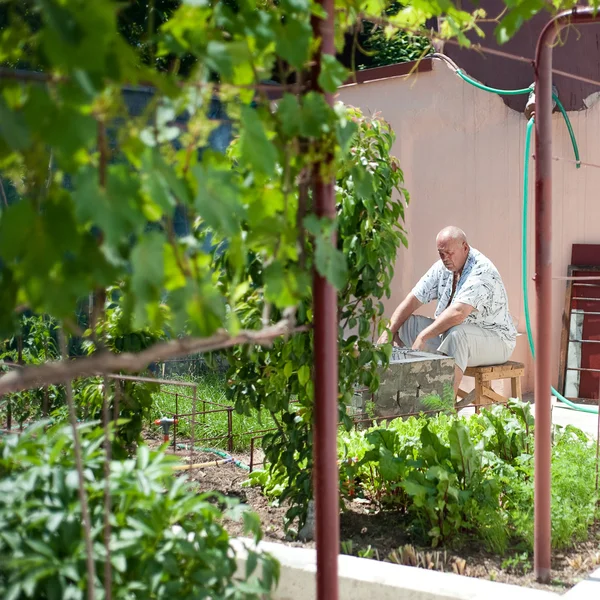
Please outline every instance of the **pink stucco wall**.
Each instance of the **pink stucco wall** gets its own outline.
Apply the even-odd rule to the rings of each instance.
[[[471,244],[490,258],[500,271],[508,292],[510,309],[520,334],[513,359],[527,364],[524,391],[532,390],[533,371],[526,338],[521,281],[521,221],[523,174],[523,153],[526,122],[524,115],[508,108],[498,96],[477,89],[463,82],[441,61],[435,59],[433,72],[346,86],[339,91],[339,99],[368,113],[378,112],[392,125],[397,137],[393,152],[400,160],[411,199],[407,214],[409,250],[402,248],[398,255],[392,296],[386,303],[388,316],[417,280],[436,259],[435,236],[445,225],[454,224],[465,230]],[[588,167],[577,170],[572,163],[555,160],[553,186],[553,270],[555,275],[565,275],[573,243],[600,243],[600,169]],[[570,114],[583,161],[600,164],[600,106],[597,102],[587,110]],[[553,340],[555,383],[557,376],[561,317],[564,299],[565,281],[555,281],[553,287]],[[573,158],[570,142],[560,114],[554,114],[553,156]],[[533,266],[533,232],[530,227],[530,303],[534,305]],[[533,226],[534,163],[532,159],[530,175],[530,225]],[[431,305],[422,312],[429,315],[433,309]]]

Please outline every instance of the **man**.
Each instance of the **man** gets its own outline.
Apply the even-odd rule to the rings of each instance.
[[[468,244],[465,233],[457,227],[447,227],[438,234],[436,242],[440,260],[433,265],[401,303],[392,315],[390,329],[395,341],[414,350],[437,351],[455,358],[455,393],[457,392],[466,367],[504,363],[508,360],[516,345],[516,331],[509,312],[507,294],[500,275],[491,261]],[[437,298],[438,303],[434,319],[412,315],[419,307]],[[379,343],[387,343],[389,334],[385,333],[379,338]]]

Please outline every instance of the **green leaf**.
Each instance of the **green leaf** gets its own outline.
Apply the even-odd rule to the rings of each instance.
[[[136,297],[135,322],[138,328],[143,327],[149,320],[148,304],[159,302],[165,275],[164,266],[164,246],[166,242],[164,235],[158,232],[150,232],[142,237],[135,246],[131,254],[131,260],[133,271],[131,282],[132,290]]]
[[[334,117],[333,109],[327,103],[323,95],[315,92],[310,92],[304,96],[302,110],[301,133],[303,136],[316,138],[320,137],[323,133],[331,130]]]
[[[359,334],[361,338],[365,338],[368,337],[371,331],[371,326],[370,321],[365,317],[363,317],[358,320],[359,324]]]
[[[376,448],[384,448],[392,452],[396,450],[399,440],[398,433],[391,429],[377,429],[369,432],[365,435],[365,439]]]
[[[284,370],[284,375],[289,379],[293,373],[294,369],[294,364],[290,361],[285,363]]]
[[[409,495],[413,497],[419,497],[426,498],[429,494],[431,490],[428,486],[423,485],[411,479],[407,479],[402,482],[402,486]]]
[[[336,124],[336,133],[339,145],[342,152],[344,154],[348,152],[351,146],[352,141],[358,130],[357,124],[349,120],[339,121]]]
[[[256,552],[250,550],[247,557],[246,562],[246,578],[248,579],[253,574],[256,569],[258,562],[258,556]]]
[[[345,257],[342,252],[333,246],[331,240],[322,238],[317,238],[315,257],[315,262],[318,273],[326,278],[338,290],[342,290],[346,284],[348,275],[348,271]]]
[[[429,464],[438,464],[450,459],[450,449],[442,443],[437,435],[430,431],[428,423],[427,422],[421,430],[420,439],[423,447],[422,454]]]
[[[310,379],[310,368],[306,365],[302,365],[298,370],[297,374],[300,385],[305,386],[308,382]]]
[[[21,112],[13,111],[8,107],[3,97],[0,95],[0,134],[11,148],[15,150],[25,150],[30,144],[30,134],[24,116]]]
[[[245,510],[243,514],[244,534],[252,534],[257,541],[262,538],[261,526],[260,517],[254,512],[250,510]]]
[[[293,267],[285,268],[280,261],[275,261],[265,268],[263,275],[265,286],[265,298],[279,308],[296,305],[308,292],[308,285],[306,274],[301,272]]]
[[[302,116],[302,111],[297,97],[286,92],[278,104],[277,113],[281,126],[282,132],[287,136],[292,137],[299,134]]]
[[[111,563],[117,572],[121,573],[125,573],[127,569],[127,561],[125,555],[112,553],[111,556]]]
[[[302,69],[308,60],[309,56],[310,43],[312,38],[312,29],[309,22],[292,16],[286,20],[286,24],[280,26],[277,33],[276,51],[283,59],[287,61],[294,67],[298,69]]]
[[[138,448],[137,453],[137,457],[138,467],[141,471],[147,468],[149,463],[149,450],[147,445],[141,444]]]
[[[452,425],[448,434],[452,461],[458,473],[462,475],[467,483],[469,482],[474,474],[481,466],[481,462],[470,439],[469,432],[465,425],[456,421]]]
[[[241,204],[241,194],[236,177],[230,168],[213,166],[209,163],[194,166],[192,170],[197,182],[197,192],[195,200],[195,205],[199,213],[209,226],[225,236],[232,236],[240,232],[240,221],[243,215],[243,208]]]
[[[244,105],[241,110],[241,117],[243,126],[240,143],[241,151],[241,160],[248,165],[260,173],[270,176],[274,174],[277,161],[277,151],[274,145],[268,139],[262,122],[256,110]]]
[[[503,44],[509,41],[519,30],[523,24],[537,14],[544,6],[544,0],[523,0],[514,6],[510,6],[509,10],[497,26],[494,32],[498,43]]]
[[[335,93],[339,87],[343,85],[348,78],[349,72],[333,55],[325,54],[322,57],[321,70],[318,77],[318,82],[320,86],[326,93]]]
[[[400,481],[405,471],[404,462],[401,458],[394,456],[388,449],[383,446],[381,446],[379,450],[380,453],[379,468],[381,475],[386,481]]]
[[[100,188],[98,181],[98,174],[96,170],[90,167],[82,168],[75,179],[75,191],[73,195],[75,202],[77,218],[83,223],[89,225],[95,225],[101,228],[104,234],[106,243],[111,246],[118,246],[125,238],[141,233],[146,223],[141,207],[139,192],[139,180],[136,174],[132,172],[124,165],[110,165],[108,172],[108,184],[106,190]]]

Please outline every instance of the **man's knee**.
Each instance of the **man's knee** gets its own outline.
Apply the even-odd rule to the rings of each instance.
[[[449,329],[444,337],[444,341],[454,344],[465,343],[467,339],[466,333],[464,329],[459,325],[453,327]]]
[[[463,328],[459,326],[455,326],[448,330],[444,336],[438,351],[453,357],[456,359],[458,355],[468,353],[468,341],[466,333]]]
[[[463,328],[459,326],[455,326],[447,331],[439,348],[439,351],[454,358],[456,366],[463,373],[468,363],[469,351],[468,342],[466,333]]]

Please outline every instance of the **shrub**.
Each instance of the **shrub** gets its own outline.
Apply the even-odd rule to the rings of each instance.
[[[245,582],[235,579],[236,563],[227,534],[220,522],[222,514],[217,503],[224,502],[231,516],[243,517],[247,532],[260,539],[257,516],[217,496],[194,495],[183,478],[173,478],[172,458],[141,445],[136,458],[110,464],[110,564],[112,568],[112,597],[117,600],[214,598],[257,599],[268,593],[278,578],[278,566],[271,557],[250,551]],[[72,449],[72,431],[64,426],[56,426],[46,432],[38,425],[29,429],[20,437],[8,436],[0,440],[0,596],[5,600],[70,600],[83,599],[88,584],[81,504],[78,495],[78,477]],[[103,433],[87,425],[80,428],[86,489],[88,496],[96,580],[97,598],[102,598],[107,557],[104,541],[104,470]]]

